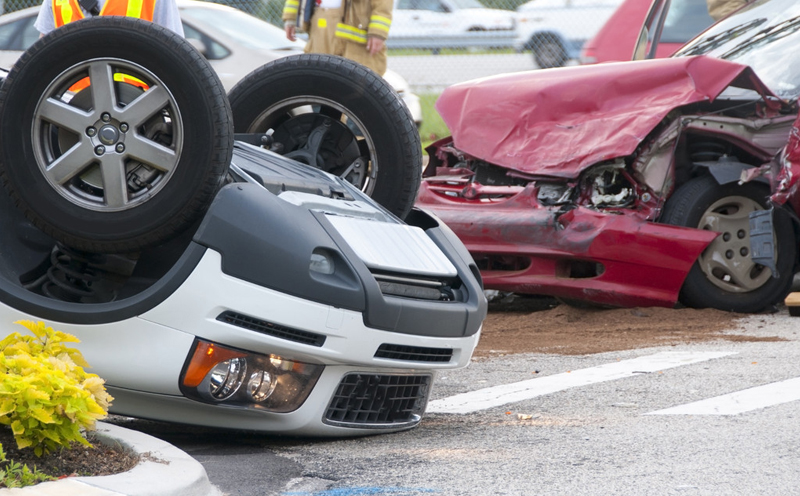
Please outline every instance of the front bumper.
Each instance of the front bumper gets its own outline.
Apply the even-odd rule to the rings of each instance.
[[[416,204],[433,212],[455,232],[470,252],[481,270],[484,285],[487,289],[553,296],[590,301],[610,306],[674,306],[683,282],[697,257],[718,234],[712,232],[654,223],[640,218],[632,211],[605,212],[579,207],[566,211],[553,207],[544,207],[536,200],[536,188],[531,184],[515,196],[496,202],[472,202],[439,194],[423,181]]]

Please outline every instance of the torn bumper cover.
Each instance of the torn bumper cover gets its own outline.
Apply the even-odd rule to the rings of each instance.
[[[478,208],[466,208],[458,202],[451,202],[425,188],[420,191],[419,203],[432,208],[440,218],[458,234],[478,265],[487,288],[586,300],[616,306],[673,306],[686,276],[697,257],[718,234],[713,232],[652,223],[631,215],[598,212],[584,207],[579,207],[565,211],[554,211],[537,204],[535,187],[531,185],[511,200]]]

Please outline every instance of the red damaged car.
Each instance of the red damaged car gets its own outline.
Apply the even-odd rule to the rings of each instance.
[[[768,309],[786,296],[798,267],[800,147],[797,100],[800,87],[800,3],[793,0],[760,0],[721,21],[679,50],[673,58],[564,68],[511,74],[464,83],[446,89],[436,106],[453,135],[428,147],[430,158],[416,204],[434,212],[456,232],[479,265],[487,289],[545,295],[615,306],[672,306],[678,303],[747,313]],[[658,16],[642,34],[659,33]],[[653,10],[668,8],[669,0],[655,0]]]

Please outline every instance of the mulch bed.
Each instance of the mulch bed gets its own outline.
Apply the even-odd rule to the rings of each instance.
[[[139,458],[135,453],[116,447],[106,446],[96,440],[90,432],[87,438],[93,447],[87,447],[80,444],[74,443],[72,448],[60,450],[37,458],[31,448],[19,450],[10,429],[5,426],[0,426],[0,442],[7,459],[26,465],[32,470],[34,466],[41,472],[59,478],[73,476],[94,476],[111,475],[128,471],[137,465]]]

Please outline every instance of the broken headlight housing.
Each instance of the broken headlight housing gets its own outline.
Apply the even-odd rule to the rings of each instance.
[[[549,206],[567,203],[570,199],[572,190],[567,183],[543,183],[537,183],[537,200],[542,205]]]
[[[322,373],[324,366],[291,360],[275,355],[264,355],[237,350],[202,340],[196,340],[192,351],[181,375],[180,387],[183,394],[190,398],[207,403],[252,407],[278,413],[287,413],[299,408],[308,396]]]
[[[598,208],[616,208],[629,206],[636,201],[636,189],[630,176],[626,171],[624,162],[620,162],[595,167],[585,173],[582,183],[582,190],[591,205]]]

